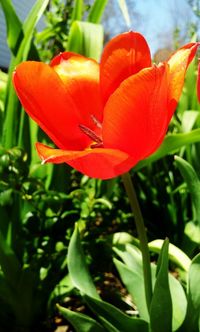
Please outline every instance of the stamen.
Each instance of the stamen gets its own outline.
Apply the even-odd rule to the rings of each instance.
[[[95,116],[91,114],[92,115],[90,115],[92,120],[97,127],[101,129],[102,127],[102,125],[99,121]]]
[[[96,133],[87,127],[81,124],[80,123],[79,127],[84,134],[85,134],[94,141],[98,144],[103,144],[103,142],[101,138],[95,134]]]

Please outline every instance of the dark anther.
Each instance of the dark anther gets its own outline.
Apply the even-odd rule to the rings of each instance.
[[[84,134],[85,134],[95,142],[98,144],[103,144],[103,142],[101,138],[95,134],[95,132],[90,129],[89,128],[85,126],[80,124],[79,127]]]

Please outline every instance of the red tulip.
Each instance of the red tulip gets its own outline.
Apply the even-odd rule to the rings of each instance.
[[[31,61],[25,62],[19,65],[14,72],[13,80],[16,91],[26,111],[48,135],[59,149],[50,148],[40,143],[36,144],[37,150],[43,162],[66,163],[83,173],[91,177],[105,179],[111,178],[128,171],[138,162],[153,153],[159,146],[163,140],[181,93],[187,68],[195,55],[199,43],[191,43],[184,46],[174,53],[167,62],[157,65],[152,65],[149,47],[143,36],[136,32],[129,32],[118,35],[107,44],[103,52],[100,64],[93,60],[74,53],[65,52],[55,57],[49,65],[43,63]]]
[[[197,95],[198,101],[200,104],[200,59],[198,59],[198,66],[197,81]]]

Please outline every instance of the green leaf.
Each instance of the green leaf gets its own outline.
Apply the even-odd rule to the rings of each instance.
[[[187,301],[184,289],[180,283],[173,275],[169,273],[168,275],[169,277],[169,281],[170,291],[172,299],[172,310],[173,314],[172,323],[172,331],[177,331],[180,326],[182,325],[186,315],[187,307]]]
[[[136,305],[139,312],[141,318],[148,322],[149,320],[149,316],[148,312],[145,298],[144,281],[142,270],[140,271],[129,269],[131,268],[127,266],[118,260],[114,258],[114,263],[122,280],[123,283],[126,287],[129,293],[130,294],[134,304]]]
[[[200,243],[200,228],[198,224],[197,226],[194,222],[190,221],[191,222],[187,222],[184,230],[184,234],[193,242],[194,246],[194,248],[196,247],[195,243],[198,244]]]
[[[143,160],[137,164],[134,168],[135,172],[136,171],[148,165],[149,164],[158,160],[169,154],[173,154],[174,153],[182,147],[191,144],[196,143],[200,141],[200,129],[195,129],[188,133],[175,134],[171,134],[167,135],[162,144],[156,152],[146,159]]]
[[[61,306],[57,305],[57,307],[59,311],[73,326],[77,332],[105,332],[104,328],[98,323],[93,319],[81,313],[74,312],[69,310],[68,309]]]
[[[137,247],[139,247],[139,240],[135,237],[126,232],[117,232],[112,235],[108,237],[112,241],[112,245],[117,248],[121,248],[125,246],[127,244],[132,244]]]
[[[2,9],[3,9],[6,21],[7,31],[7,42],[9,47],[13,53],[15,56],[19,45],[19,40],[23,35],[22,29],[22,25],[18,17],[15,12],[14,8],[11,1],[9,0],[0,0],[1,6],[2,4]]]
[[[150,318],[152,331],[157,332],[168,332],[172,331],[172,302],[169,285],[168,270],[168,248],[169,242],[167,238],[163,244],[161,252],[159,256],[156,275],[156,280],[154,288],[153,296],[150,308]]]
[[[104,12],[106,6],[108,2],[108,0],[104,0],[98,1],[100,0],[95,0],[92,6],[88,15],[88,21],[92,23],[100,23],[102,16]]]
[[[79,22],[82,18],[83,11],[83,7],[84,3],[83,0],[75,0],[72,14],[71,18],[72,22],[78,20]]]
[[[49,2],[49,0],[37,0],[32,8],[23,25],[24,38],[23,39],[18,52],[17,57],[18,63],[23,60],[27,59],[30,48],[32,37],[33,37],[34,29],[37,23],[43,14]]]
[[[103,46],[103,29],[102,25],[90,23],[88,22],[74,21],[72,24],[69,34],[68,49],[68,51],[70,51],[84,55],[84,56],[92,58],[98,61],[102,52]]]
[[[103,318],[102,323],[102,325],[105,319],[107,321],[120,331],[127,332],[131,332],[129,331],[136,332],[147,332],[148,330],[148,323],[141,319],[137,318],[132,318],[128,316],[114,306],[104,301],[95,299],[86,295],[83,296],[85,297],[83,297],[90,308],[99,318],[99,319]]]
[[[8,148],[9,148],[17,144],[17,137],[16,137],[21,130],[18,126],[20,117],[19,110],[20,104],[14,90],[14,88],[12,85],[12,73],[16,65],[23,61],[27,59],[29,53],[35,26],[42,15],[44,11],[48,4],[49,0],[37,0],[24,23],[22,29],[23,29],[24,37],[21,42],[17,53],[16,58],[13,58],[9,69],[9,77],[8,81],[6,103],[5,107],[6,111],[5,117],[3,137],[3,145]]]
[[[187,272],[189,269],[191,262],[190,258],[181,250],[177,247],[174,245],[170,243],[169,246],[169,259],[173,262],[179,267]],[[157,253],[160,253],[162,246],[164,241],[162,240],[157,239],[149,243],[148,244],[150,250]]]
[[[137,247],[135,247],[132,245],[126,245],[125,251],[114,248],[114,250],[123,261],[125,264],[121,263],[118,259],[114,259],[114,262],[123,282],[127,288],[133,300],[136,305],[139,312],[141,318],[149,322],[149,315],[146,303],[145,294],[144,283],[142,263],[142,257],[140,252]]]
[[[130,28],[131,24],[130,16],[129,15],[128,8],[126,2],[126,0],[118,0],[118,3],[121,10],[126,23],[128,28]]]
[[[194,221],[198,222],[200,228],[200,181],[194,169],[188,162],[181,158],[177,156],[175,156],[175,162],[185,181],[187,185],[189,191],[191,195],[192,202],[194,207]]]
[[[183,132],[187,132],[191,131],[200,115],[199,111],[194,111],[190,110],[188,111],[184,111],[182,118],[182,128]]]
[[[146,306],[144,286],[144,280],[142,270],[142,256],[138,254],[138,248],[129,244],[123,249],[118,249],[114,248],[114,250],[121,258],[125,263],[125,265],[119,261],[118,262],[115,258],[114,262],[122,280],[137,307],[142,318],[148,321],[149,317]],[[169,281],[170,291],[172,298],[173,316],[173,320],[172,324],[173,328],[173,331],[176,331],[181,325],[185,319],[187,303],[185,293],[179,281],[169,274]],[[154,286],[156,278],[156,264],[151,264],[152,276],[152,280]],[[160,249],[155,251],[156,252],[160,252]]]
[[[199,288],[200,282],[200,254],[197,254],[192,261],[189,272],[188,283],[188,290],[187,294],[188,298],[188,305],[186,319],[184,323],[184,331],[188,332],[195,331],[199,331],[200,308],[200,286]]]
[[[69,272],[73,285],[77,288],[83,293],[91,296],[95,298],[99,298],[99,296],[97,292],[94,284],[85,261],[85,257],[82,248],[80,240],[80,237],[78,229],[78,225],[76,225],[72,236],[69,244],[68,253],[68,266]]]

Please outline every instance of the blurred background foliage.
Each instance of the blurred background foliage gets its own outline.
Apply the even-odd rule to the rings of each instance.
[[[120,178],[105,181],[90,179],[63,165],[41,165],[33,144],[37,141],[47,142],[48,139],[26,115],[15,94],[11,81],[12,72],[17,64],[26,59],[48,61],[56,54],[65,50],[74,51],[99,60],[103,45],[103,24],[106,28],[105,41],[117,33],[118,23],[115,13],[120,12],[122,23],[119,29],[126,30],[130,22],[130,9],[134,12],[135,26],[140,26],[141,18],[137,11],[136,1],[122,1],[44,0],[37,0],[25,22],[21,22],[10,0],[0,0],[7,24],[7,41],[12,55],[8,73],[0,72],[0,253],[0,307],[0,331],[24,332],[29,331],[53,331],[57,319],[55,303],[64,301],[70,306],[81,306],[77,299],[73,305],[73,298],[80,299],[69,278],[67,260],[67,250],[75,222],[77,222],[92,275],[104,298],[121,308],[128,306],[120,299],[119,292],[124,290],[119,280],[119,275],[112,261],[112,240],[115,233],[125,232],[136,236],[133,217]],[[197,64],[195,60],[189,68],[180,102],[170,125],[168,134],[162,146],[154,155],[138,164],[131,172],[134,181],[147,229],[149,241],[167,237],[191,258],[200,250],[200,115],[200,107],[197,101],[196,87]],[[159,42],[160,49],[155,52],[155,61],[159,62],[176,47],[192,38],[196,40],[198,33],[199,1],[188,1],[193,16],[183,31],[177,20],[166,43]],[[38,33],[36,27],[38,20],[44,15],[45,28]],[[174,161],[174,152],[177,156]]]

